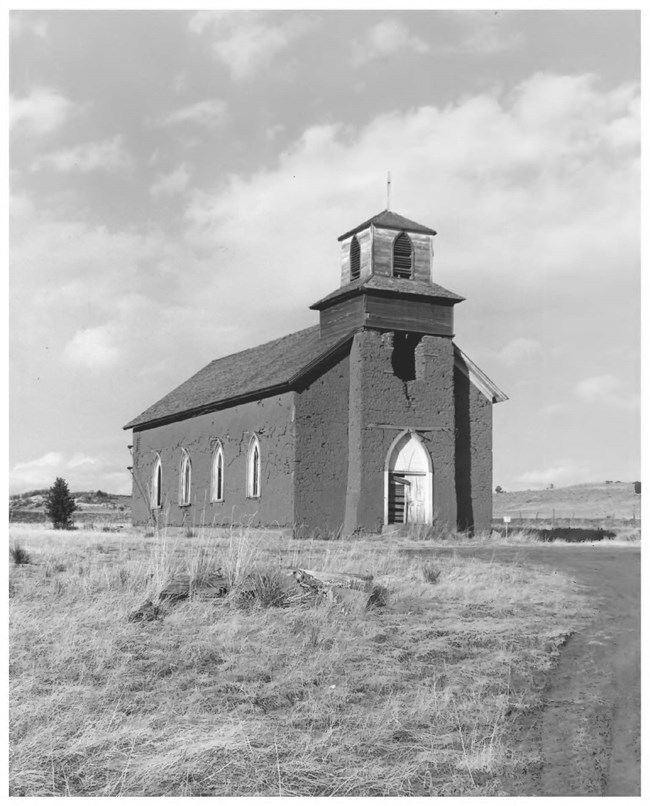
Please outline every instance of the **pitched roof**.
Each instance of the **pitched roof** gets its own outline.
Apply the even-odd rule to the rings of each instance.
[[[377,275],[373,275],[367,278],[362,278],[351,282],[330,293],[310,306],[310,308],[317,310],[327,307],[342,298],[355,295],[367,290],[380,292],[399,292],[400,296],[417,296],[449,301],[453,304],[463,301],[465,298],[452,292],[437,284],[428,282]]]
[[[338,238],[339,242],[372,225],[379,228],[402,230],[413,232],[417,232],[425,234],[436,235],[436,231],[393,212],[388,210],[385,210],[345,233]]]
[[[126,425],[125,429],[177,419],[182,415],[187,416],[218,408],[220,404],[285,389],[316,365],[343,346],[351,338],[352,333],[321,338],[319,324],[270,342],[213,361]]]
[[[485,396],[492,403],[504,402],[509,399],[507,395],[500,390],[494,382],[454,343],[454,361],[455,365]]]

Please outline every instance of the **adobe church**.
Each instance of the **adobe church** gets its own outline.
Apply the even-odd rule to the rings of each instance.
[[[213,361],[126,425],[133,433],[133,523],[227,526],[242,522],[255,526],[294,527],[315,535],[393,530],[404,524],[442,523],[464,530],[489,530],[492,516],[492,404],[508,399],[454,343],[454,306],[464,299],[432,281],[434,230],[386,210],[340,236],[341,287],[310,306],[319,313],[319,324],[251,349]]]

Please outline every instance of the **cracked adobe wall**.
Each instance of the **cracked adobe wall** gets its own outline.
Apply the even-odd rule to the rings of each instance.
[[[346,507],[345,532],[381,530],[384,518],[384,467],[389,447],[402,428],[416,429],[432,459],[433,469],[433,509],[438,518],[452,526],[456,526],[455,460],[454,357],[452,339],[438,336],[409,336],[415,346],[410,360],[396,360],[395,348],[404,337],[396,333],[365,330],[355,335],[350,355],[349,437],[348,489]]]
[[[163,471],[163,510],[160,514],[161,522],[171,525],[227,525],[244,520],[254,526],[269,524],[282,526],[294,524],[293,493],[294,435],[293,430],[294,392],[287,393],[134,433],[133,523],[141,525],[150,520],[149,494],[156,452],[161,456]],[[248,445],[253,432],[257,434],[260,446],[261,468],[260,499],[249,499],[246,495],[246,468]],[[217,439],[221,440],[224,453],[224,502],[210,503],[212,458]],[[179,479],[182,447],[188,452],[192,463],[191,506],[179,507]]]
[[[321,374],[296,393],[296,424],[295,513],[297,525],[316,532],[322,531],[326,534],[338,531],[343,524],[347,481],[349,359],[347,355],[330,366]]]

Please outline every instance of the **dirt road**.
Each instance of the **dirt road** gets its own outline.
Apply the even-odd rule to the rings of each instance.
[[[513,795],[581,796],[640,796],[640,551],[639,547],[571,546],[542,546],[442,549],[446,552],[455,552],[489,558],[495,561],[546,565],[571,575],[583,586],[597,608],[596,616],[583,630],[571,637],[561,652],[559,664],[547,684],[544,710],[520,728],[519,740],[539,751],[542,761],[540,768],[528,771],[518,782],[503,782],[503,789]]]

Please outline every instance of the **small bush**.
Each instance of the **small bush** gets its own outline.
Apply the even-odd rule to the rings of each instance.
[[[19,543],[15,543],[10,546],[10,557],[15,565],[26,565],[31,563],[31,559],[29,554]]]

